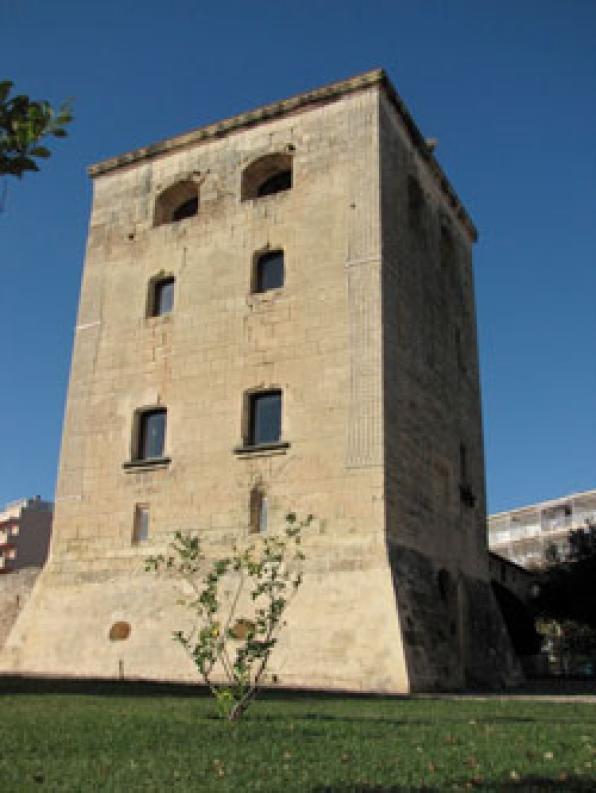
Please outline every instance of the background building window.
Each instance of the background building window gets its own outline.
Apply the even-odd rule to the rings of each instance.
[[[157,459],[163,457],[165,445],[166,421],[167,412],[166,409],[156,409],[154,410],[144,411],[140,414],[139,419],[138,445],[136,459],[141,460]]]
[[[253,279],[254,287],[253,291],[257,293],[262,293],[272,289],[281,288],[284,282],[284,251],[266,252],[259,256],[255,264],[254,281]]]
[[[251,394],[249,400],[249,422],[247,442],[251,446],[278,442],[281,437],[281,391],[270,391]]]
[[[147,541],[149,536],[149,508],[147,504],[137,504],[135,508],[133,534],[133,543],[137,544]]]
[[[162,316],[168,314],[173,310],[175,278],[172,276],[164,278],[156,279],[150,284],[149,307],[149,316],[153,317]]]

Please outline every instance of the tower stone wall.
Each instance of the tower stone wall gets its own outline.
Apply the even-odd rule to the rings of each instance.
[[[272,660],[282,685],[393,692],[458,687],[470,682],[501,683],[515,676],[507,640],[490,594],[484,531],[484,479],[471,258],[475,229],[384,73],[376,71],[169,140],[92,167],[94,194],[64,427],[51,557],[0,658],[0,668],[25,673],[187,680],[195,677],[193,666],[168,636],[188,621],[172,584],[146,576],[143,558],[164,549],[175,530],[198,532],[210,554],[222,554],[234,539],[249,537],[253,489],[267,494],[269,531],[291,510],[317,518],[305,538],[305,582],[289,613],[288,624]],[[247,401],[252,393],[276,389],[282,397],[281,438],[270,448],[246,448]],[[268,154],[291,162],[292,187],[270,195],[243,198],[245,170]],[[135,464],[139,410],[168,409],[163,459]],[[156,226],[156,203],[179,183],[198,191],[198,214]],[[285,270],[283,287],[257,293],[253,288],[255,258],[283,249]],[[159,317],[148,311],[152,283],[162,277],[175,278],[173,310]],[[148,539],[135,543],[135,515],[140,505],[149,512]],[[132,627],[126,641],[110,641],[110,627],[121,620]],[[486,647],[478,653],[470,636],[481,624]]]

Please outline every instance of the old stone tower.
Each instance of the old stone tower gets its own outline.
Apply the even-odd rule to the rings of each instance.
[[[171,589],[143,572],[143,558],[166,545],[174,530],[196,530],[213,553],[248,532],[273,531],[288,510],[317,516],[306,542],[307,571],[273,662],[283,685],[398,692],[504,682],[515,673],[505,632],[490,593],[486,547],[483,455],[471,255],[476,229],[408,112],[383,71],[370,72],[93,165],[94,195],[63,436],[51,559],[5,648],[0,664],[6,671],[195,680],[195,669],[169,636],[182,620]],[[126,641],[111,641],[110,628],[119,620],[131,626]]]

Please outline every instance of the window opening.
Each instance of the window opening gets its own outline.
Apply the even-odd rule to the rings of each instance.
[[[179,221],[197,215],[199,207],[198,185],[194,182],[189,180],[185,180],[176,183],[160,193],[156,200],[154,216],[154,225],[157,226]]]
[[[153,294],[150,300],[150,316],[156,317],[165,315],[171,313],[173,309],[174,297],[174,293],[175,277],[169,277],[154,281],[151,290]]]
[[[194,216],[198,213],[198,196],[195,196],[181,203],[172,213],[172,222],[174,222]]]
[[[292,155],[277,153],[264,156],[256,160],[244,169],[242,176],[241,194],[242,200],[253,199],[270,195],[290,189],[293,185]]]
[[[163,455],[165,443],[166,421],[166,412],[165,408],[142,412],[140,416],[139,438],[137,459],[143,460],[161,458]]]
[[[460,480],[462,484],[467,483],[467,453],[466,446],[461,442],[459,451],[460,469]]]
[[[257,196],[262,197],[290,189],[292,186],[292,174],[291,170],[285,170],[266,179],[257,189]]]
[[[460,478],[460,483],[459,487],[460,493],[460,501],[468,507],[473,508],[476,503],[476,497],[473,492],[471,485],[468,479],[469,472],[468,469],[468,459],[467,450],[465,444],[460,443],[459,454]]]
[[[266,444],[279,442],[281,435],[281,391],[254,393],[250,397],[248,439],[248,445]]]
[[[133,534],[133,543],[141,543],[147,541],[149,536],[149,507],[145,504],[137,504],[135,508]]]
[[[438,574],[437,579],[437,583],[441,600],[445,603],[447,600],[449,595],[450,585],[450,577],[448,571],[444,569],[441,569]]]
[[[261,293],[274,289],[282,287],[284,282],[284,255],[283,251],[276,251],[263,254],[256,260],[254,279],[254,292]]]
[[[250,533],[264,533],[267,531],[268,519],[268,498],[259,487],[255,487],[251,492],[250,499]]]

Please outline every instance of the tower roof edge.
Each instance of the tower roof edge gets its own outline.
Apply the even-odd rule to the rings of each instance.
[[[189,131],[93,164],[88,169],[89,176],[95,178],[123,167],[129,166],[168,153],[222,137],[242,129],[252,127],[290,114],[307,110],[312,107],[336,101],[344,96],[376,86],[380,86],[396,110],[408,132],[414,145],[428,166],[443,192],[473,241],[477,239],[477,230],[434,155],[430,147],[384,69],[375,68],[346,79],[295,95]]]

